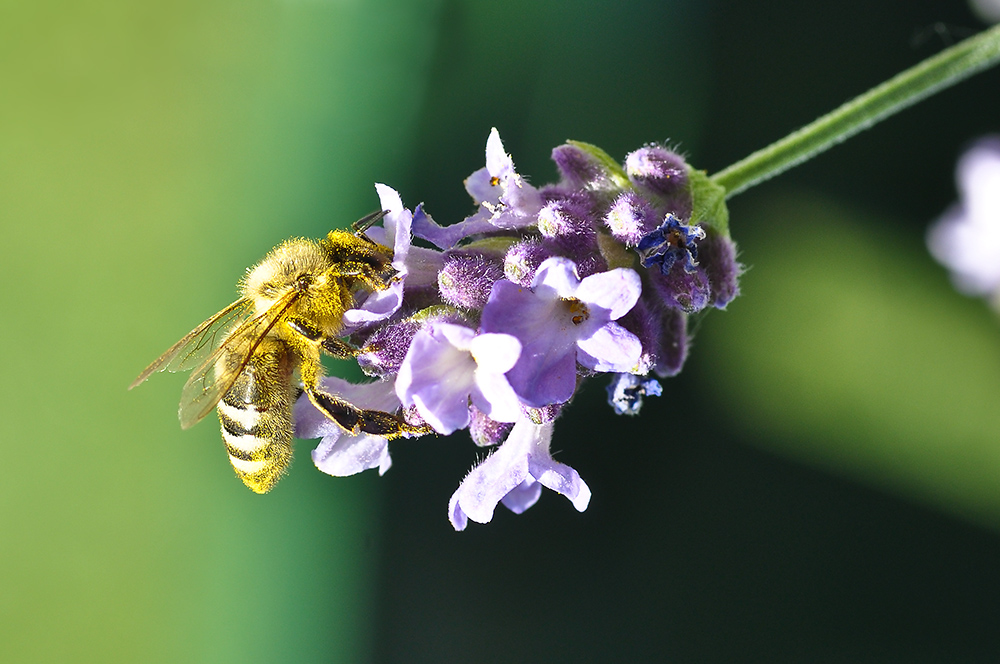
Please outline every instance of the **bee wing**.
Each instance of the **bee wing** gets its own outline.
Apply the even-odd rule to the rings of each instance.
[[[164,371],[177,372],[200,366],[208,355],[216,351],[226,337],[225,333],[251,314],[253,310],[253,304],[251,300],[244,298],[235,302],[202,323],[186,335],[154,361],[135,379],[128,389],[132,389],[142,383],[155,372]]]
[[[244,322],[224,336],[222,340],[192,373],[182,390],[179,414],[182,428],[187,429],[205,417],[231,388],[239,375],[245,368],[262,340],[270,331],[299,296],[300,292],[292,290],[274,303],[262,314]],[[224,353],[229,355],[229,359],[221,369],[218,362]]]

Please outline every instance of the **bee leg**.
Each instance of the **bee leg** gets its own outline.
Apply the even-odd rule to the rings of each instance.
[[[352,225],[352,229],[358,237],[372,242],[367,236],[363,235],[364,231],[388,214],[388,210],[381,210],[369,214],[356,221]]]
[[[355,357],[362,351],[345,341],[337,337],[328,337],[323,340],[322,345],[323,350],[332,356],[338,359],[350,359]]]
[[[320,347],[329,354],[338,359],[350,359],[356,357],[361,351],[349,343],[337,337],[324,337],[322,331],[308,321],[300,318],[288,318],[287,323],[290,328],[314,344],[318,342]]]
[[[365,433],[391,439],[406,434],[420,435],[433,432],[429,425],[415,426],[406,423],[401,417],[382,411],[361,409],[339,398],[314,389],[307,389],[306,392],[312,402],[317,408],[349,433],[354,434]]]

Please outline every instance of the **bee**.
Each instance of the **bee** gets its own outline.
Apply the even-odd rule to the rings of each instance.
[[[320,382],[324,372],[320,357],[323,352],[340,359],[354,358],[361,351],[337,335],[343,328],[343,316],[361,293],[384,290],[394,282],[393,250],[368,238],[363,231],[387,214],[383,211],[366,216],[352,225],[353,232],[335,230],[319,241],[297,238],[280,243],[244,276],[239,285],[240,298],[192,330],[146,368],[128,388],[135,388],[155,372],[193,370],[183,389],[178,413],[183,430],[203,419],[214,408],[218,411],[223,441],[236,474],[254,493],[267,493],[285,473],[292,458],[292,405],[302,390],[319,410],[351,434],[364,433],[392,438],[405,434],[427,434],[429,428],[410,425],[396,414],[359,408],[321,389]]]

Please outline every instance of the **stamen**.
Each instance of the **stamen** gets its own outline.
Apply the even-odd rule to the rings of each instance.
[[[575,325],[579,325],[586,321],[590,318],[590,312],[585,303],[575,298],[560,298],[565,303],[568,310],[572,315],[572,321]]]

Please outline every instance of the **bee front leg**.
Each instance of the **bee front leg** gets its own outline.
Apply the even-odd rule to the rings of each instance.
[[[362,350],[337,337],[325,337],[321,330],[308,321],[300,318],[290,318],[286,321],[290,328],[313,344],[318,344],[321,349],[337,359],[351,359],[357,356]]]

